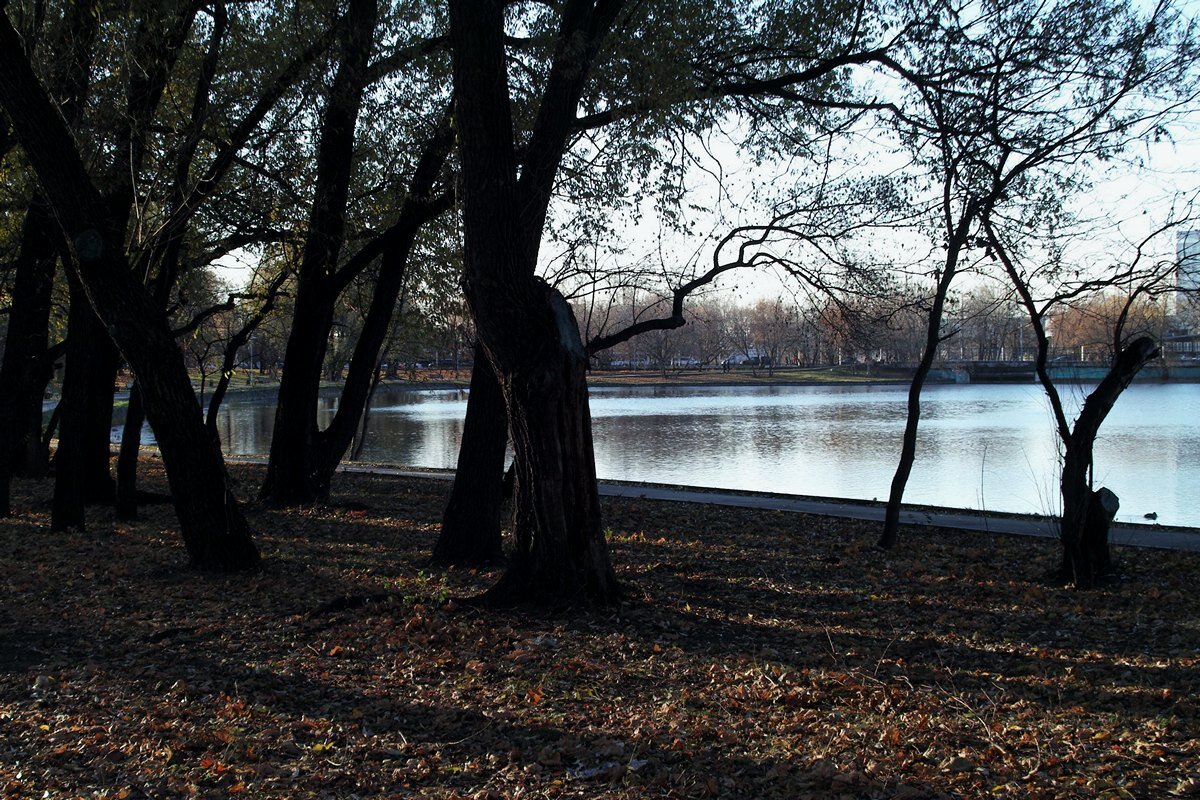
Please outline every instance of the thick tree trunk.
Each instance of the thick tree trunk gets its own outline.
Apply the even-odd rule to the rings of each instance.
[[[587,357],[568,303],[555,289],[545,286],[545,307],[539,311],[545,327],[536,356],[528,362],[526,371],[502,378],[514,446],[516,467],[514,539],[509,567],[499,582],[484,595],[485,604],[503,606],[529,602],[542,605],[609,604],[620,600],[621,592],[609,559],[601,523],[586,379]]]
[[[48,470],[48,446],[41,437],[43,392],[53,374],[53,356],[47,350],[47,337],[53,284],[62,236],[45,199],[38,194],[32,200],[23,221],[3,363],[0,377],[0,459],[0,513],[9,514],[9,482],[11,473],[41,478]],[[67,125],[73,127],[79,118],[89,83],[89,68],[99,22],[95,3],[72,3],[55,38],[48,44],[56,62],[51,83],[60,101],[59,110]],[[7,119],[4,124],[5,138],[12,142]]]
[[[83,449],[83,485],[86,501],[90,504],[111,504],[115,497],[115,483],[111,469],[112,437],[115,383],[122,359],[119,352],[91,308],[85,305],[92,334],[85,370],[87,399]]]
[[[433,551],[432,562],[441,566],[485,564],[497,561],[503,556],[501,528],[505,452],[508,440],[508,428],[504,397],[494,371],[482,347],[476,346],[468,401],[453,487],[443,517],[441,531]]]
[[[1117,496],[1105,487],[1092,492],[1085,481],[1081,484],[1074,479],[1068,491],[1066,484],[1067,469],[1064,469],[1062,530],[1071,529],[1078,531],[1078,536],[1062,536],[1062,558],[1055,577],[1060,583],[1072,583],[1078,588],[1089,588],[1105,581],[1112,573],[1112,562],[1109,547],[1109,530],[1120,505]]]
[[[622,3],[573,0],[562,5],[558,43],[536,119],[524,148],[519,181],[504,49],[504,3],[499,0],[453,0],[449,3],[457,124],[463,170],[464,269],[467,293],[480,339],[504,392],[518,468],[515,497],[514,553],[508,570],[483,601],[503,605],[525,602],[556,604],[614,602],[620,596],[601,528],[585,377],[587,357],[569,306],[560,294],[534,276],[550,194],[574,122],[579,100],[593,58]]]

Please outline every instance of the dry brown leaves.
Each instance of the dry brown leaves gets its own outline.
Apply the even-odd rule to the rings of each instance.
[[[813,517],[631,501],[611,502],[606,509],[614,560],[632,596],[622,609],[569,614],[480,612],[447,600],[485,588],[495,575],[425,570],[447,484],[349,475],[339,479],[340,505],[289,512],[251,510],[269,569],[255,576],[207,577],[187,571],[168,508],[150,509],[140,523],[120,524],[98,509],[87,533],[50,534],[45,485],[19,484],[18,515],[0,525],[0,786],[5,797],[263,797],[296,798],[452,797],[1141,798],[1200,795],[1200,603],[1196,590],[1200,558],[1187,554],[1119,549],[1124,582],[1086,594],[1042,585],[1037,575],[1054,560],[1053,543],[966,533],[909,531],[899,553],[875,553],[873,527]],[[343,595],[386,595],[389,601],[325,615],[312,611]],[[249,496],[260,475],[246,467],[237,471]]]

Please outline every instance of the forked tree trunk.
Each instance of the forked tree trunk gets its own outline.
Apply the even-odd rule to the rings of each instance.
[[[508,426],[504,398],[493,369],[482,347],[476,346],[467,408],[452,491],[443,516],[441,531],[433,551],[432,562],[441,566],[486,564],[502,558],[501,518],[503,502],[504,462],[508,439]]]
[[[1063,512],[1060,527],[1060,539],[1063,549],[1063,559],[1060,571],[1062,579],[1072,581],[1077,588],[1092,588],[1106,576],[1111,566],[1107,543],[1107,528],[1116,509],[1109,513],[1112,502],[1101,494],[1107,490],[1092,491],[1090,476],[1095,442],[1103,422],[1119,397],[1145,365],[1159,355],[1159,348],[1151,338],[1142,336],[1133,341],[1119,352],[1105,377],[1087,397],[1064,445],[1064,463],[1061,481]]]
[[[306,505],[327,498],[334,469],[353,436],[366,394],[359,402],[344,442],[335,459],[331,457],[330,438],[321,434],[317,421],[319,389],[337,298],[343,287],[337,276],[339,256],[343,247],[349,190],[354,168],[355,125],[369,78],[368,67],[379,10],[375,0],[349,0],[341,30],[340,51],[317,138],[316,183],[298,277],[292,326],[286,348],[266,480],[259,497],[277,505]]]
[[[462,166],[465,291],[483,344],[504,393],[518,469],[515,493],[514,550],[508,571],[482,600],[500,606],[532,601],[539,604],[612,603],[620,594],[602,533],[586,385],[587,356],[571,311],[562,295],[535,277],[539,248],[554,180],[575,123],[576,111],[591,64],[622,3],[575,0],[562,4],[558,43],[534,126],[522,146],[523,158],[519,178],[505,55],[505,3],[500,0],[452,0],[449,5],[454,68],[455,113]]]

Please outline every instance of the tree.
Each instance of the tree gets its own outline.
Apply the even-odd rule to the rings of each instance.
[[[459,5],[451,5],[451,39],[454,44],[456,119],[465,178],[463,202],[467,293],[482,344],[501,382],[516,453],[516,556],[507,575],[486,599],[499,602],[529,599],[606,602],[614,596],[609,567],[596,531],[592,457],[584,387],[576,375],[577,346],[567,329],[562,294],[534,277],[552,191],[565,158],[572,165],[564,192],[579,175],[596,175],[595,161],[612,165],[604,177],[627,176],[630,163],[653,165],[645,156],[664,131],[704,130],[741,111],[751,120],[755,146],[794,144],[792,127],[804,127],[825,108],[830,94],[845,90],[847,69],[879,60],[887,48],[872,41],[873,30],[847,9],[784,3],[766,10],[737,5],[735,19],[701,4],[669,5],[572,2],[559,9],[534,9],[520,20],[535,36],[518,72],[507,73],[503,14],[494,8],[471,19]],[[595,201],[613,188],[611,179],[587,184],[574,224],[593,233],[603,212]],[[661,171],[668,184],[679,177],[675,167]],[[609,39],[605,31],[619,18],[619,35]],[[466,429],[478,424],[469,404]],[[478,517],[485,525],[495,514],[481,509]],[[531,464],[521,456],[524,448],[537,456]],[[533,99],[514,107],[513,95]],[[643,166],[638,175],[651,175],[653,166]]]
[[[525,151],[520,178],[505,55],[504,4],[493,0],[473,3],[451,0],[450,25],[454,67],[455,113],[463,175],[464,272],[467,296],[481,342],[503,391],[516,458],[514,549],[507,572],[485,598],[490,602],[504,604],[532,600],[555,603],[612,602],[620,596],[601,529],[585,375],[587,357],[570,307],[561,294],[535,276],[537,254],[555,176],[575,123],[575,115],[593,59],[621,7],[619,2],[571,0],[563,7],[553,61]]]
[[[210,445],[180,352],[152,296],[134,277],[124,253],[123,215],[112,210],[88,173],[67,126],[38,81],[6,14],[0,14],[0,106],[5,110],[69,245],[71,267],[87,292],[89,302],[128,361],[141,378],[146,413],[158,437],[184,540],[192,565],[204,569],[224,570],[254,568],[260,561],[241,510],[227,483],[220,453]]]
[[[1127,3],[1098,0],[1087,3],[972,5],[944,6],[926,16],[913,40],[912,64],[893,67],[913,89],[912,103],[893,103],[898,133],[938,191],[936,236],[943,242],[944,257],[931,271],[935,284],[928,308],[925,346],[909,391],[907,420],[900,459],[892,483],[880,545],[886,548],[897,543],[901,499],[915,458],[922,386],[942,342],[954,331],[943,331],[943,316],[950,287],[966,261],[987,249],[981,221],[1015,214],[1020,207],[1055,208],[1084,184],[1087,166],[1112,156],[1147,132],[1166,124],[1189,97],[1195,48],[1190,31],[1168,5],[1162,3],[1143,15]]]
[[[406,184],[387,174],[380,180],[401,185],[393,220],[387,228],[368,234],[353,253],[343,259],[351,220],[351,183],[365,158],[356,148],[356,126],[370,87],[394,71],[408,67],[436,51],[440,42],[419,27],[401,32],[416,41],[372,63],[380,12],[374,0],[352,0],[339,46],[338,65],[326,99],[315,160],[316,180],[297,277],[291,328],[287,340],[268,470],[260,496],[276,504],[304,504],[328,497],[332,476],[358,430],[401,289],[409,275],[409,264],[423,226],[450,207],[453,193],[438,182],[451,145],[450,130],[438,98],[420,97],[412,103],[426,114],[415,123],[424,126],[424,141],[415,135],[395,147],[414,153]],[[355,341],[337,412],[325,431],[317,423],[318,395],[339,297],[377,261],[378,269],[360,334]],[[425,82],[416,75],[407,76],[412,87],[423,87]],[[407,125],[395,124],[392,129],[408,130]]]
[[[1107,531],[1120,502],[1110,490],[1094,488],[1094,446],[1101,426],[1120,396],[1146,364],[1160,355],[1160,345],[1139,325],[1133,312],[1144,298],[1173,291],[1174,262],[1147,257],[1149,246],[1164,233],[1174,231],[1183,221],[1176,220],[1160,226],[1139,242],[1129,263],[1093,271],[1089,277],[1079,279],[1067,278],[1053,254],[1044,263],[1022,268],[1017,253],[1039,247],[1039,242],[1030,243],[1029,227],[1004,229],[987,217],[983,222],[989,245],[1005,270],[1026,312],[1036,338],[1036,373],[1050,404],[1057,435],[1062,446],[1060,541],[1063,555],[1055,576],[1080,588],[1091,588],[1108,578],[1112,570]],[[1053,310],[1064,305],[1106,292],[1108,301],[1116,301],[1119,310],[1110,327],[1111,345],[1107,373],[1087,396],[1074,422],[1070,421],[1049,368],[1050,339],[1047,324]],[[1039,283],[1048,295],[1038,300],[1033,294]]]

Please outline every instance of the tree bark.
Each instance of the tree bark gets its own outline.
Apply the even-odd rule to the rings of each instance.
[[[502,606],[528,602],[541,605],[607,604],[619,600],[622,594],[609,560],[601,522],[586,379],[587,357],[567,301],[553,288],[546,286],[542,325],[547,327],[537,358],[530,360],[530,372],[507,377],[504,383],[513,442],[516,473],[513,553],[508,568],[498,583],[484,595],[484,603]]]
[[[424,224],[449,207],[448,195],[428,203],[425,198],[449,151],[450,138],[447,134],[428,144],[422,159],[423,163],[411,185],[413,190],[401,211],[397,222],[384,234],[388,241],[382,254],[379,272],[372,292],[371,301],[352,355],[336,412],[327,429],[318,435],[317,446],[313,454],[315,482],[324,497],[328,495],[333,476],[349,449],[364,417],[377,378],[381,351],[387,339],[403,287],[408,278],[408,263],[417,235]],[[432,169],[426,176],[422,169]]]
[[[443,515],[441,531],[433,551],[432,562],[441,566],[486,564],[500,560],[503,555],[501,525],[505,455],[508,441],[508,425],[503,393],[485,351],[477,345],[475,349],[471,383],[454,481],[450,497]]]

